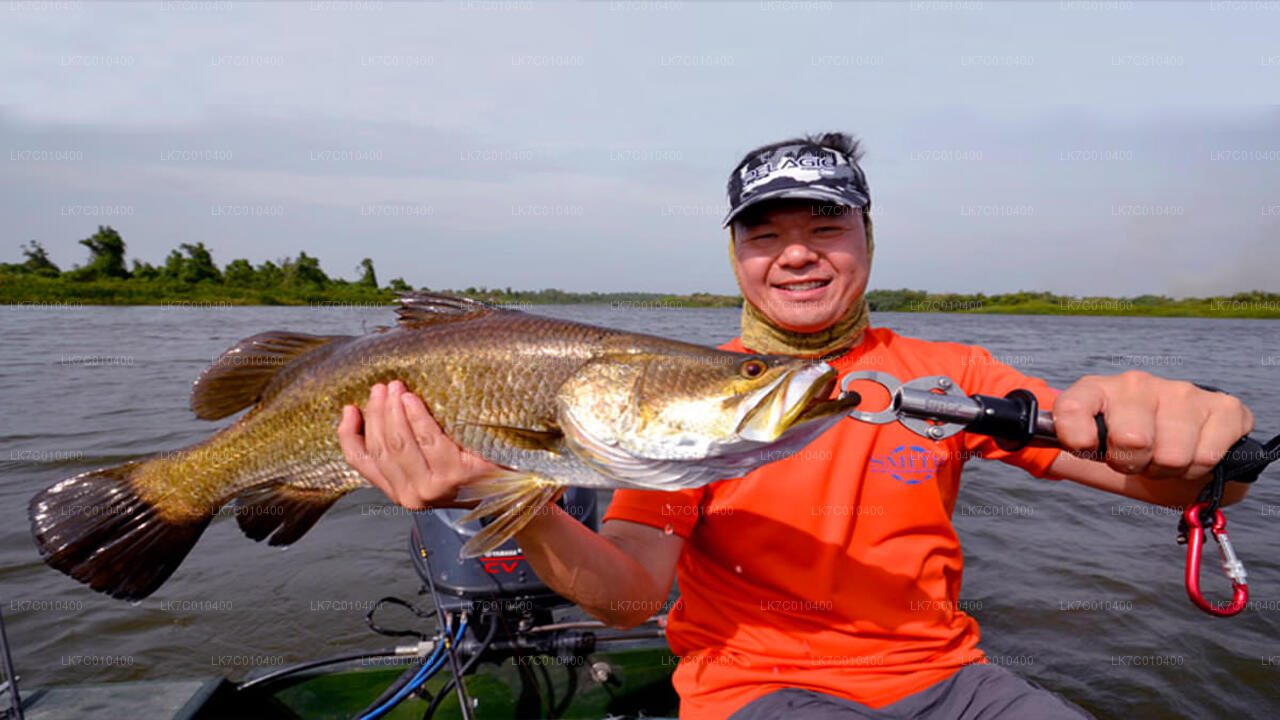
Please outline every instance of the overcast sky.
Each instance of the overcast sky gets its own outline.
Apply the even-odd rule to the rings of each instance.
[[[603,2],[547,5],[513,0],[412,4],[384,2],[5,2],[0,9],[0,261],[17,261],[21,242],[38,238],[65,269],[87,258],[78,240],[109,223],[125,236],[130,257],[157,263],[178,243],[204,241],[221,265],[238,256],[257,262],[308,251],[332,274],[354,278],[360,257],[372,256],[382,281],[398,275],[415,285],[735,293],[721,222],[726,176],[745,150],[802,132],[842,129],[863,137],[878,241],[871,287],[967,292],[1042,289],[1071,294],[1209,294],[1280,286],[1280,2],[757,2]]]

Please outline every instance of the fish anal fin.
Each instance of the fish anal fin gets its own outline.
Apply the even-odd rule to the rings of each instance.
[[[337,335],[324,336],[284,331],[270,331],[244,338],[219,356],[200,376],[194,383],[190,403],[191,408],[199,418],[209,420],[224,418],[256,403],[272,379],[282,368],[314,349],[352,336]]]
[[[496,472],[489,477],[464,486],[460,499],[481,498],[480,504],[461,519],[464,523],[490,516],[497,516],[492,522],[485,526],[462,547],[460,554],[462,558],[476,557],[496,549],[516,534],[538,515],[565,485],[535,474],[504,470]]]
[[[346,493],[300,488],[277,481],[257,486],[238,494],[234,501],[234,512],[238,524],[245,535],[256,541],[267,539],[268,545],[279,546],[291,544],[303,536],[332,505]]]
[[[478,300],[430,292],[414,292],[401,295],[397,300],[401,306],[396,310],[398,323],[401,327],[418,328],[447,323],[473,320],[495,312],[517,312]]]

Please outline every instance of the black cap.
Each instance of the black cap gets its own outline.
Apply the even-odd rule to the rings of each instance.
[[[750,156],[732,172],[728,185],[729,212],[722,223],[727,227],[737,215],[747,208],[767,200],[798,198],[830,201],[844,206],[866,208],[870,201],[865,176],[860,167],[842,152],[812,143],[799,143],[779,147]]]

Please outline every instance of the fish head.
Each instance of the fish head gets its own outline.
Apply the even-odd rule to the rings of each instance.
[[[708,350],[704,353],[615,355],[587,364],[561,392],[561,404],[569,418],[570,432],[580,437],[577,444],[596,449],[595,456],[623,453],[635,460],[699,460],[768,447],[822,421],[824,430],[855,406],[857,400],[830,400],[837,381],[837,371],[825,363],[784,356],[742,354]]]

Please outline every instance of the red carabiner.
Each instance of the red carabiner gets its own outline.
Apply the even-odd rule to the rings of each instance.
[[[1231,581],[1233,590],[1232,600],[1228,603],[1211,603],[1202,595],[1199,585],[1199,573],[1202,547],[1204,542],[1204,530],[1199,517],[1200,513],[1208,507],[1208,503],[1203,502],[1187,507],[1183,516],[1189,530],[1185,580],[1186,589],[1191,602],[1206,612],[1223,618],[1239,614],[1247,604],[1248,597],[1247,576],[1243,565],[1236,556],[1225,529],[1226,520],[1221,510],[1216,510],[1211,531],[1218,546],[1224,572]]]

